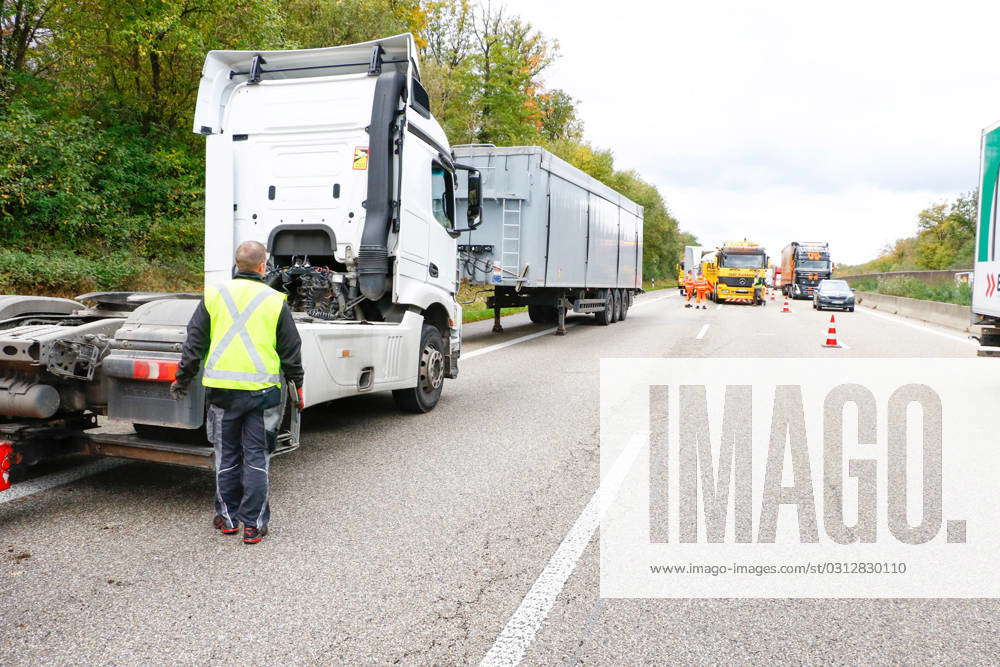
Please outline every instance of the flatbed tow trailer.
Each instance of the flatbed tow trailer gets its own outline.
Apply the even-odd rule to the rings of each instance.
[[[401,411],[421,413],[435,408],[446,378],[457,378],[461,343],[461,308],[457,301],[457,237],[479,226],[480,205],[469,206],[462,227],[456,224],[458,177],[477,202],[481,186],[478,170],[457,163],[421,84],[416,45],[409,34],[333,48],[265,52],[214,51],[206,55],[192,129],[206,138],[205,283],[214,284],[230,279],[235,248],[246,239],[262,242],[270,253],[266,282],[285,293],[302,341],[305,407],[367,393],[390,390]],[[21,467],[66,454],[124,458],[212,470],[215,459],[205,431],[205,392],[197,376],[183,399],[175,401],[169,393],[198,294],[102,292],[71,299],[0,295],[0,492]],[[284,386],[283,420],[273,454],[289,453],[299,447],[299,413]],[[99,416],[134,427],[135,434],[109,433],[97,429]]]

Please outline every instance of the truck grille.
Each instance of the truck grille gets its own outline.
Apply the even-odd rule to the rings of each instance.
[[[752,285],[754,279],[751,277],[723,277],[719,276],[718,281],[721,284],[733,287],[748,287]]]

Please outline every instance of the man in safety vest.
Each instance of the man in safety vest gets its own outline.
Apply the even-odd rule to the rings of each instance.
[[[754,297],[754,304],[763,306],[766,305],[766,286],[763,276],[756,276],[753,283]]]
[[[301,361],[301,340],[284,295],[263,283],[266,263],[266,249],[256,241],[246,241],[237,248],[235,260],[237,271],[233,279],[220,285],[206,287],[203,301],[197,307],[188,325],[181,361],[170,391],[178,401],[186,395],[188,386],[204,362],[202,380],[209,404],[206,419],[207,436],[215,447],[216,487],[214,527],[224,534],[237,534],[239,522],[244,525],[243,540],[245,544],[256,544],[266,535],[269,518],[269,462],[282,416],[281,378],[297,389],[297,409],[304,409],[302,386],[304,373]]]
[[[711,288],[710,284],[704,275],[700,275],[695,281],[694,288],[697,292],[697,303],[696,308],[707,309],[707,306],[704,301]]]
[[[693,271],[688,271],[684,280],[684,284],[686,295],[686,300],[685,307],[688,308],[692,307],[691,300],[695,293],[695,287],[696,281],[693,274]]]

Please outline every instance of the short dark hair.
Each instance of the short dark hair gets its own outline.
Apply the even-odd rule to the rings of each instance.
[[[235,262],[239,271],[255,271],[262,264],[266,262],[266,249],[262,244],[256,241],[245,241],[238,246],[235,255]]]

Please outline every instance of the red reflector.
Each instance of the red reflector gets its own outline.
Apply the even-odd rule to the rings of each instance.
[[[161,381],[174,381],[179,366],[178,362],[155,360],[135,360],[133,363],[133,379]]]

